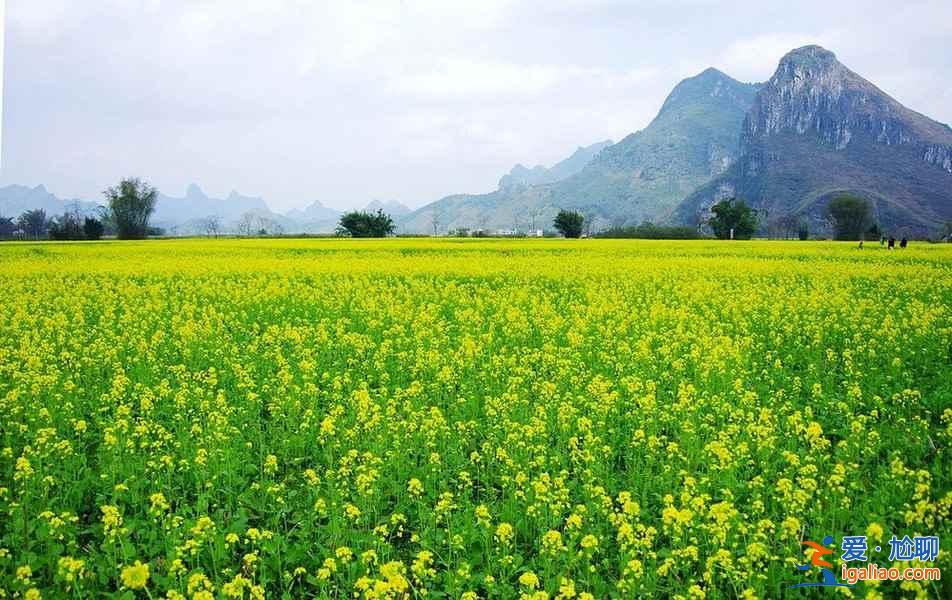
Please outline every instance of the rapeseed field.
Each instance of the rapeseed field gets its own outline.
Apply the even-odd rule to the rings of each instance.
[[[903,251],[836,243],[572,240],[395,240],[237,240],[3,244],[0,255],[0,597],[11,598],[519,598],[950,597],[952,526],[952,246],[916,244]],[[787,586],[819,579],[819,572],[800,572],[805,540],[865,534],[877,563],[886,567],[891,536],[939,536],[943,581],[861,584],[812,593]],[[839,575],[839,550],[829,558]]]

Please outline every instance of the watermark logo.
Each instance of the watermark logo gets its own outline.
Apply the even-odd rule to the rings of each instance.
[[[810,563],[803,565],[797,565],[798,570],[803,571],[807,571],[814,567],[819,567],[823,578],[821,582],[811,582],[801,583],[789,586],[790,588],[809,587],[853,587],[853,585],[844,584],[838,582],[835,575],[832,570],[833,566],[830,562],[823,560],[823,556],[834,553],[833,549],[826,547],[833,544],[833,537],[828,535],[823,538],[823,544],[821,545],[813,541],[805,541],[801,544],[807,546],[814,550],[811,556]]]
[[[918,566],[900,566],[882,567],[870,561],[870,550],[866,536],[843,536],[840,546],[841,552],[839,558],[842,564],[839,581],[833,570],[833,564],[823,557],[834,554],[833,546],[834,536],[826,535],[821,544],[811,541],[805,541],[801,544],[813,549],[809,564],[797,565],[797,569],[802,572],[818,567],[822,574],[822,582],[806,582],[790,585],[789,588],[813,587],[842,587],[853,588],[858,581],[937,581],[941,579],[941,570],[936,567]],[[939,554],[939,536],[915,536],[911,538],[907,535],[899,538],[894,534],[889,541],[889,561],[894,563],[917,561],[921,563],[930,563],[936,560]],[[880,546],[875,546],[872,550],[879,553],[883,550]],[[853,566],[849,563],[865,563],[860,566]]]

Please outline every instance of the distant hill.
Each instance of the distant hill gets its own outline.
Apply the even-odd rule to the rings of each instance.
[[[11,185],[0,188],[0,216],[14,218],[27,211],[37,209],[43,209],[50,217],[68,212],[79,212],[85,215],[94,215],[99,213],[99,207],[98,203],[72,199],[61,199],[51,193],[42,185],[31,187],[19,185]]]
[[[342,213],[315,200],[304,209],[293,209],[284,214],[274,213],[262,198],[242,195],[234,191],[225,198],[211,198],[196,184],[190,184],[181,198],[159,192],[155,211],[150,220],[152,225],[162,228],[170,235],[200,235],[209,233],[210,221],[214,222],[219,233],[259,232],[263,230],[269,233],[305,233],[318,234],[334,232]],[[0,216],[15,218],[26,211],[42,207],[50,217],[74,211],[91,216],[98,216],[103,208],[100,204],[79,200],[64,200],[47,191],[44,186],[28,187],[17,184],[0,188]],[[374,211],[380,209],[397,219],[410,213],[411,209],[398,202],[374,200],[361,210]]]
[[[374,212],[379,209],[388,214],[395,219],[402,217],[412,212],[412,209],[397,201],[390,201],[372,200],[364,209],[366,212]]]
[[[738,132],[759,88],[756,84],[742,83],[715,69],[711,68],[678,84],[668,96],[654,120],[644,129],[630,135],[601,153],[579,173],[553,188],[550,202],[560,207],[580,208],[615,225],[636,224],[645,220],[666,221],[682,199],[698,187],[726,170],[739,155]]]
[[[325,206],[319,201],[315,201],[303,209],[292,209],[285,214],[286,218],[293,222],[292,231],[302,233],[333,233],[341,213],[335,209]]]
[[[156,204],[156,208],[151,220],[155,225],[169,229],[179,229],[181,233],[202,233],[201,220],[213,217],[220,219],[223,227],[228,228],[246,213],[270,214],[270,210],[262,198],[243,196],[233,190],[226,199],[215,199],[206,195],[199,186],[193,183],[189,185],[183,197],[175,197],[160,193]]]
[[[315,201],[304,209],[293,209],[284,216],[292,222],[288,227],[288,231],[303,233],[333,233],[336,229],[340,218],[343,213],[338,210],[324,206],[320,201]],[[396,201],[389,201],[373,200],[360,210],[373,212],[379,209],[393,217],[395,220],[411,212],[411,209]]]
[[[302,222],[336,220],[340,215],[339,211],[325,206],[319,201],[315,201],[303,209],[293,209],[285,213],[287,217],[296,221]]]
[[[791,51],[781,60],[775,73],[758,94],[740,129],[741,158],[728,170],[687,197],[677,210],[675,220],[692,225],[706,218],[711,204],[727,196],[738,196],[760,210],[762,220],[771,221],[792,216],[810,222],[814,231],[826,229],[824,211],[831,197],[840,192],[851,192],[871,200],[877,220],[886,230],[926,235],[952,218],[952,129],[909,109],[839,62],[833,53],[819,46],[808,46]]]
[[[538,197],[537,190],[546,189],[546,185],[561,181],[579,172],[600,152],[611,145],[612,141],[608,140],[576,149],[573,154],[548,168],[538,165],[530,169],[518,164],[499,180],[498,190],[487,194],[462,194],[450,196],[408,213],[397,219],[398,231],[410,233],[439,233],[462,227],[472,229],[533,229],[542,227],[543,220],[542,215],[551,213],[551,208],[540,208],[534,198]]]
[[[655,119],[644,130],[631,134],[615,145],[595,144],[596,152],[578,152],[558,165],[570,164],[572,168],[559,171],[557,178],[548,174],[555,170],[516,168],[500,181],[500,188],[490,194],[449,196],[415,211],[400,223],[406,231],[431,232],[459,227],[522,229],[550,227],[554,215],[562,208],[581,210],[598,225],[639,223],[644,220],[665,221],[685,196],[728,168],[739,153],[738,131],[757,91],[758,85],[741,83],[714,69],[708,69],[698,75],[680,82],[669,95]]]
[[[579,172],[603,149],[614,144],[610,139],[584,147],[579,147],[572,155],[548,168],[538,164],[530,170],[521,164],[515,165],[508,174],[501,178],[498,185],[499,190],[511,190],[536,185],[560,181]]]

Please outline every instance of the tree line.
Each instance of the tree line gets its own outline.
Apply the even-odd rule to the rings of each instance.
[[[678,226],[665,226],[646,222],[636,226],[616,226],[595,234],[595,237],[616,238],[668,239],[694,239],[702,237],[701,228],[706,225],[717,239],[749,240],[759,228],[761,216],[767,216],[750,207],[743,199],[731,198],[719,201],[710,208],[710,217],[700,221],[697,228]],[[881,227],[874,221],[871,203],[864,198],[847,193],[833,195],[824,211],[824,215],[835,240],[879,239],[883,234]],[[767,223],[768,230],[783,237],[794,237],[806,241],[810,236],[809,223],[798,215],[785,215],[780,218]],[[561,210],[555,218],[553,225],[565,238],[580,238],[584,230],[585,218],[580,212]],[[952,241],[952,223],[947,223],[942,237]]]
[[[127,178],[104,192],[106,206],[101,208],[98,218],[81,215],[78,210],[50,218],[43,209],[28,210],[15,219],[0,217],[0,237],[9,238],[18,236],[35,240],[43,239],[66,240],[98,240],[104,235],[114,235],[119,239],[141,239],[157,233],[156,229],[150,226],[149,220],[157,204],[158,192],[153,186],[137,178]],[[355,211],[342,215],[336,231],[338,235],[356,237],[383,237],[394,233],[395,225],[391,216],[378,209],[375,213]],[[238,233],[244,235],[265,235],[269,226],[264,219],[246,213],[238,223]],[[212,216],[202,221],[202,225],[207,234],[217,236],[222,229],[220,217]]]
[[[158,193],[154,187],[137,178],[128,178],[104,191],[106,206],[101,208],[98,218],[80,214],[78,210],[49,218],[43,209],[28,210],[16,218],[0,217],[0,238],[21,237],[37,240],[47,238],[57,240],[98,240],[104,235],[114,235],[120,239],[141,239],[158,232],[148,223],[157,203]],[[648,222],[635,226],[617,226],[596,234],[598,238],[693,239],[701,237],[701,225],[707,225],[716,238],[723,239],[750,239],[757,230],[759,213],[740,198],[728,198],[710,207],[710,217],[699,224],[698,228],[656,225]],[[878,239],[883,233],[874,220],[870,203],[866,199],[843,192],[834,196],[829,202],[825,213],[836,240]],[[392,217],[379,209],[375,212],[353,211],[341,215],[336,231],[337,235],[357,238],[382,237],[394,234],[395,226]],[[585,230],[586,218],[578,211],[560,210],[553,221],[553,227],[566,238],[580,238]],[[802,240],[809,239],[809,225],[795,215],[786,215],[769,223],[768,227],[786,237],[794,235]],[[262,226],[257,228],[249,215],[239,223],[239,234],[266,233]],[[205,226],[207,234],[217,236],[221,229],[220,218],[210,216]],[[952,241],[952,223],[947,223],[944,235]]]
[[[25,212],[15,219],[8,217],[0,217],[0,238],[8,239],[17,237],[35,240],[45,239],[58,240],[99,240],[107,233],[109,217],[101,213],[99,218],[91,216],[85,216],[77,211],[51,217],[42,209],[34,209]]]
[[[158,193],[155,188],[137,178],[123,179],[117,186],[108,188],[104,193],[107,205],[100,208],[98,217],[80,214],[79,209],[51,217],[42,209],[34,209],[25,212],[15,219],[0,216],[0,237],[8,238],[18,236],[35,240],[48,238],[55,240],[99,240],[105,235],[114,235],[120,239],[142,239],[157,231],[149,225],[149,219],[155,208]]]
[[[717,203],[711,208],[712,216],[707,222],[717,237],[723,239],[749,239],[756,229],[757,220],[755,212],[743,202],[731,199]],[[670,239],[696,239],[702,237],[699,228],[680,226],[657,225],[649,221],[635,226],[616,226],[595,234],[595,237],[610,238]],[[554,228],[567,238],[578,238],[582,236],[585,224],[585,216],[576,211],[560,210],[553,222]]]

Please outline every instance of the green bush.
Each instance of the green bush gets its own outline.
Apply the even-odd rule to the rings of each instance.
[[[755,231],[757,224],[756,213],[744,201],[732,198],[717,203],[711,209],[713,215],[708,222],[717,237],[721,239],[749,239]]]
[[[395,230],[395,226],[390,215],[379,209],[374,213],[370,213],[363,211],[354,211],[344,214],[340,219],[337,229],[337,235],[359,238],[374,237],[384,237]]]
[[[584,216],[578,212],[572,211],[560,210],[553,223],[555,228],[566,238],[580,238],[582,233],[584,224]]]

